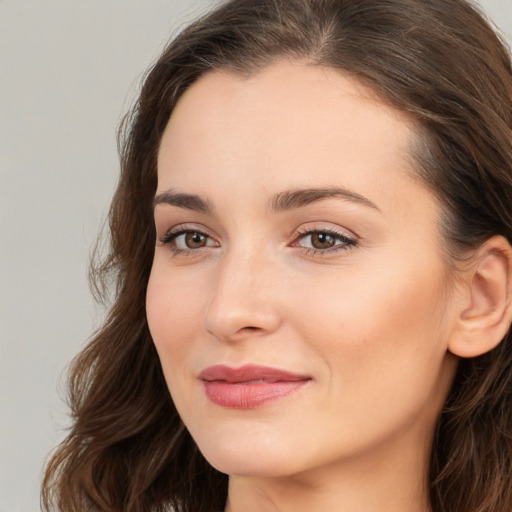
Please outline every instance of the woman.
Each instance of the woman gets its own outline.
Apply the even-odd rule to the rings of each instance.
[[[125,124],[121,177],[110,213],[111,253],[95,271],[101,285],[113,278],[116,294],[107,322],[74,363],[69,382],[74,426],[48,466],[42,495],[47,510],[156,511],[363,511],[508,512],[512,506],[512,352],[510,330],[512,318],[512,75],[509,53],[473,5],[461,0],[230,0],[182,32],[166,49],[148,74],[136,106]]]

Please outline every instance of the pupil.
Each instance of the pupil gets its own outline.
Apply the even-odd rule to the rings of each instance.
[[[205,245],[206,237],[203,235],[199,233],[188,233],[186,236],[186,245],[190,248],[194,248],[201,247]]]
[[[334,240],[332,236],[326,233],[316,233],[312,235],[312,243],[315,248],[326,248],[330,247],[334,244]]]

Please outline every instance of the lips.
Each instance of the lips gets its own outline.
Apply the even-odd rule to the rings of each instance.
[[[248,409],[257,407],[269,402],[282,398],[297,391],[311,380],[311,377],[264,366],[247,365],[239,368],[232,368],[222,365],[205,368],[198,376],[203,383],[206,395],[211,402],[222,407],[238,409]]]

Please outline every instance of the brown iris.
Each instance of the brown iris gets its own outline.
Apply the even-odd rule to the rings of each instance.
[[[185,243],[188,248],[192,249],[201,248],[206,246],[207,240],[207,236],[201,233],[195,232],[190,232],[185,234]]]
[[[311,243],[314,248],[319,249],[324,249],[329,248],[335,245],[335,237],[327,233],[317,232],[319,233],[311,233]]]

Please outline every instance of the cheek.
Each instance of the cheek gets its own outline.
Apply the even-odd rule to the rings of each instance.
[[[178,374],[193,345],[191,341],[201,327],[202,295],[200,287],[188,283],[180,284],[180,280],[175,278],[171,279],[156,266],[151,274],[148,285],[146,299],[146,312],[150,331],[162,364],[163,370],[169,385],[169,379]]]
[[[325,307],[330,309],[332,317],[336,314],[347,331],[361,340],[372,340],[379,346],[387,345],[391,349],[394,345],[404,349],[403,344],[409,346],[419,343],[419,338],[434,339],[436,330],[442,323],[445,306],[445,276],[444,267],[437,258],[419,265],[414,254],[402,258],[396,254],[384,255],[376,264],[367,266],[362,272],[354,271],[344,277],[341,295],[334,289],[325,302]]]
[[[189,282],[180,282],[179,276],[170,277],[169,273],[164,266],[154,265],[148,284],[146,299],[146,311],[149,329],[159,357],[166,383],[174,403],[181,415],[185,414],[197,401],[193,396],[194,388],[193,376],[190,372],[190,361],[193,357],[195,344],[201,324],[201,290]]]
[[[373,407],[386,395],[389,400],[400,395],[412,408],[430,395],[444,394],[438,388],[439,377],[447,351],[448,323],[444,315],[445,308],[444,293],[444,274],[441,266],[420,267],[404,261],[394,265],[384,265],[373,272],[368,267],[366,273],[348,272],[332,282],[321,282],[316,286],[310,286],[305,304],[296,300],[294,306],[297,329],[303,334],[317,355],[327,362],[333,392],[346,396],[348,389],[357,402],[366,403]]]
[[[439,300],[442,281],[435,273],[409,273],[402,268],[399,280],[389,271],[383,279],[367,274],[368,283],[361,275],[340,279],[335,287],[322,286],[309,296],[308,304],[301,306],[297,300],[296,324],[313,352],[311,359],[325,363],[320,382],[323,392],[315,405],[319,420],[315,425],[324,425],[328,433],[328,449],[350,452],[362,448],[364,443],[377,443],[397,433],[403,436],[408,426],[415,424],[418,432],[429,434],[446,398],[455,370],[454,361],[448,360],[446,348],[446,325],[442,319],[443,304]],[[322,443],[314,448],[323,455],[326,447]],[[339,283],[344,281],[346,293],[340,293]]]

